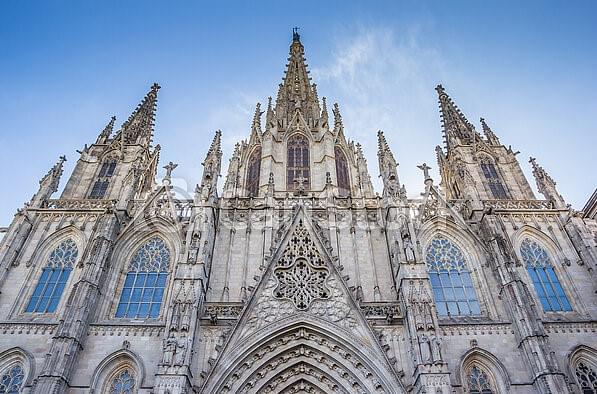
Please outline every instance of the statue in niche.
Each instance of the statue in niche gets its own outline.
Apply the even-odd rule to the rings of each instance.
[[[169,337],[164,340],[163,347],[163,364],[168,365],[172,365],[174,356],[176,349],[177,345],[177,341],[174,335],[174,333],[170,333]]]
[[[430,338],[431,351],[432,355],[432,360],[435,364],[442,361],[441,348],[441,338],[438,337],[434,335]]]
[[[425,335],[421,335],[419,338],[419,344],[421,355],[421,362],[423,363],[427,363],[431,361],[431,350],[429,338]]]
[[[190,326],[191,314],[192,307],[189,303],[185,303],[183,306],[183,311],[181,320],[180,329],[182,331],[188,331]]]
[[[184,365],[187,347],[187,339],[185,336],[181,336],[176,342],[176,350],[174,360],[174,365],[179,366],[180,366]]]

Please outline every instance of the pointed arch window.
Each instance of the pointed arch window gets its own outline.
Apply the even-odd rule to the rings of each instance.
[[[24,312],[35,313],[52,313],[56,310],[70,274],[78,255],[78,250],[74,241],[70,238],[61,242],[50,254],[37,284],[26,308]]]
[[[110,159],[103,162],[95,182],[93,186],[89,195],[89,199],[103,199],[107,191],[109,185],[110,179],[114,174],[116,167],[116,159]]]
[[[149,318],[158,318],[163,297],[167,281],[170,259],[170,252],[164,241],[158,237],[153,237],[138,249],[130,262],[115,316],[119,318],[134,318],[138,319]]]
[[[308,138],[300,134],[295,134],[289,138],[287,145],[287,189],[292,190],[301,188],[306,189],[310,189],[310,167],[309,144]]]
[[[108,394],[133,394],[135,391],[135,373],[127,368],[119,371],[116,375],[111,378],[109,383],[109,387],[107,391]]]
[[[0,378],[0,394],[16,394],[20,393],[25,377],[23,368],[21,364],[13,364],[1,373]]]
[[[469,370],[467,374],[467,381],[468,389],[467,393],[472,394],[493,394],[497,392],[489,374],[477,364],[473,364]]]
[[[544,311],[572,311],[572,308],[562,287],[554,270],[552,262],[547,251],[535,241],[526,237],[521,244],[520,249],[521,256]]]
[[[337,183],[339,192],[341,196],[348,196],[350,193],[350,185],[348,165],[347,158],[342,149],[336,146],[334,150],[335,155],[336,173]]]
[[[597,366],[590,363],[583,359],[583,360],[578,361],[574,367],[574,374],[582,394],[597,394]]]
[[[437,308],[438,314],[443,316],[474,315],[480,315],[480,308],[476,293],[472,281],[464,256],[458,247],[446,238],[440,237],[436,237],[431,242],[426,252],[426,262]]]
[[[247,195],[250,197],[254,197],[258,196],[259,190],[260,171],[261,163],[261,159],[262,151],[259,145],[252,153],[248,160],[246,184]]]
[[[483,158],[481,161],[481,168],[492,194],[494,198],[499,199],[508,199],[509,197],[507,192],[504,186],[498,173],[494,163],[488,158]]]

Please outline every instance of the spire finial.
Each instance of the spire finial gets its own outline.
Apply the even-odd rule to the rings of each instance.
[[[455,104],[445,91],[444,87],[440,84],[435,87],[439,97],[440,112],[444,134],[446,142],[446,146],[448,150],[453,147],[459,145],[467,145],[472,144],[477,140],[481,139],[480,135],[476,132],[474,127]]]
[[[293,35],[293,42],[300,42],[300,36],[298,32],[299,31],[299,27],[295,27],[292,29]]]
[[[157,93],[160,87],[157,83],[154,83],[142,101],[128,119],[121,127],[121,132],[126,143],[140,143],[146,145],[150,145],[153,134],[153,131],[157,101]]]
[[[113,131],[114,126],[116,118],[115,116],[112,116],[110,120],[98,137],[96,144],[106,144]]]
[[[487,124],[484,118],[482,117],[481,116],[480,120],[482,127],[483,132],[485,135],[489,143],[493,145],[500,145],[500,141]]]

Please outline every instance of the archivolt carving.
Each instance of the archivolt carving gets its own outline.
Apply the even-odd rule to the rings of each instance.
[[[240,360],[217,392],[238,392],[242,393],[263,392],[278,392],[277,387],[288,380],[293,376],[309,376],[317,378],[320,387],[327,387],[326,392],[355,393],[389,392],[377,375],[376,371],[368,367],[359,355],[334,340],[315,331],[305,328],[298,328],[292,331],[261,345]]]
[[[279,393],[284,394],[309,393],[310,394],[325,394],[325,392],[321,390],[315,385],[310,382],[303,380],[297,382],[286,388]]]

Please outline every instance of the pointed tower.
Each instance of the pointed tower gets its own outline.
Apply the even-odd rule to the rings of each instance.
[[[509,199],[534,199],[533,193],[523,173],[516,157],[516,153],[509,147],[504,146],[493,131],[488,126],[483,118],[481,122],[486,139],[480,135],[448,95],[442,85],[437,85],[436,90],[439,96],[439,104],[445,143],[445,153],[440,147],[436,148],[438,163],[442,177],[441,185],[449,199],[464,199],[476,201],[480,208],[480,200]]]
[[[51,197],[51,195],[57,191],[60,179],[63,172],[63,165],[66,160],[66,156],[60,156],[58,161],[43,178],[39,181],[39,188],[35,195],[31,198],[31,207],[39,207],[43,202]]]
[[[385,137],[383,131],[379,130],[377,134],[378,140],[378,158],[380,173],[384,187],[383,193],[384,197],[405,197],[403,195],[398,176],[397,168],[398,164],[395,159],[388,145]]]
[[[566,208],[566,203],[562,196],[558,192],[556,188],[556,183],[550,175],[546,172],[544,168],[538,165],[535,158],[531,157],[529,160],[532,166],[533,170],[533,175],[536,181],[537,187],[539,192],[548,200],[552,201],[555,208],[562,209]]]
[[[204,168],[203,169],[202,181],[198,189],[199,194],[202,200],[206,200],[210,198],[217,198],[217,185],[218,177],[220,176],[222,152],[221,147],[221,131],[217,130],[204,160],[202,164]]]
[[[310,83],[309,71],[305,62],[304,51],[297,29],[293,29],[293,39],[290,49],[290,53],[283,83],[280,85],[276,101],[275,112],[282,129],[286,127],[292,120],[298,110],[308,124],[313,127],[319,119],[321,110],[320,109],[315,85]]]
[[[157,99],[157,93],[160,88],[158,84],[153,84],[150,90],[143,99],[117,133],[112,137],[116,117],[113,117],[100,133],[95,143],[85,147],[79,152],[81,155],[61,197],[68,199],[118,199],[121,204],[125,204],[130,198],[141,198],[155,186],[155,179],[159,155],[159,147],[151,149]]]

